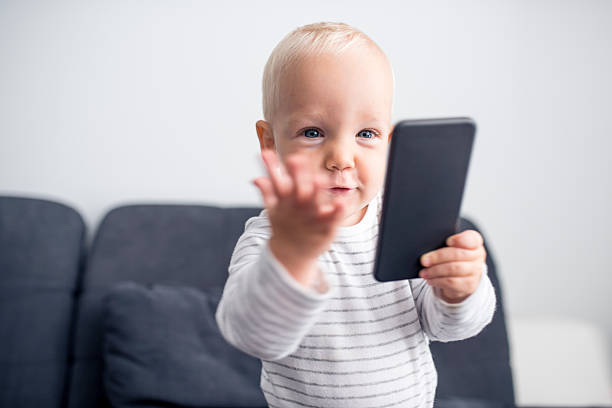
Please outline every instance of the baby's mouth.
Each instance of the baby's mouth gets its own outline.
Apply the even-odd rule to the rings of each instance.
[[[329,190],[332,194],[341,195],[345,195],[350,193],[356,189],[353,187],[343,187],[335,186],[337,187],[333,187],[329,188]]]

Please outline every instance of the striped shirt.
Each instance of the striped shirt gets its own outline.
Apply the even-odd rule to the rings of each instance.
[[[274,257],[267,244],[271,231],[266,210],[246,222],[245,231],[238,241],[229,266],[229,275],[216,316],[221,333],[230,344],[262,361],[260,385],[270,408],[304,407],[334,408],[432,407],[437,383],[437,375],[428,344],[432,340],[444,342],[463,339],[476,335],[491,321],[495,307],[495,294],[483,263],[483,273],[478,289],[460,304],[450,304],[438,298],[423,279],[383,282],[376,281],[372,274],[381,208],[380,193],[370,204],[363,219],[356,225],[340,228],[329,250],[322,254],[317,261],[328,289],[322,293],[298,283]]]

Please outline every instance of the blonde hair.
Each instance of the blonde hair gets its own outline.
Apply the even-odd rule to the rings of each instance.
[[[279,87],[280,78],[285,70],[305,56],[327,53],[338,55],[357,45],[374,47],[386,58],[385,54],[373,40],[361,31],[345,23],[327,22],[320,22],[299,27],[288,34],[276,45],[268,59],[264,69],[262,85],[263,113],[265,120],[270,121],[276,108],[280,92]]]

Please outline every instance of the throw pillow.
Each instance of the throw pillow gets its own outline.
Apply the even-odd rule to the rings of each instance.
[[[105,298],[104,339],[104,384],[106,393],[113,407],[216,407],[244,407],[267,406],[259,385],[261,366],[259,360],[243,353],[226,342],[220,334],[215,318],[215,312],[222,293],[222,287],[210,288],[204,291],[189,287],[154,285],[149,287],[127,281],[114,287]]]

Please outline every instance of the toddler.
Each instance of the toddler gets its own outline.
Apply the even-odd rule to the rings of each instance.
[[[234,250],[225,287],[215,318],[226,341],[262,361],[261,387],[270,408],[303,407],[433,407],[437,376],[428,341],[453,341],[475,336],[492,320],[496,298],[487,274],[483,241],[480,233],[470,230],[448,237],[447,246],[423,255],[420,279],[379,283],[372,275],[378,232],[387,151],[392,131],[393,73],[385,54],[371,39],[357,29],[341,23],[319,23],[301,27],[288,34],[271,53],[263,74],[263,119],[255,123],[267,176],[254,179],[266,205],[261,214],[248,220]]]

